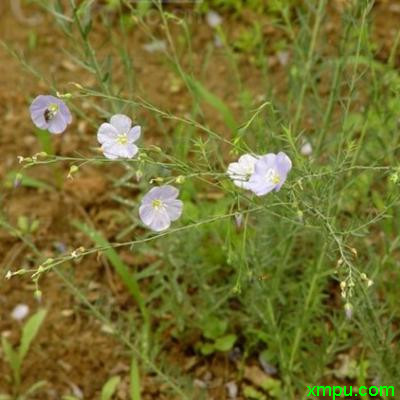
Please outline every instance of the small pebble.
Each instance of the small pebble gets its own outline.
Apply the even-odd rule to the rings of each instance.
[[[276,53],[279,62],[282,66],[286,66],[288,64],[289,58],[289,52],[285,51],[280,51]]]
[[[11,314],[11,316],[14,320],[19,321],[24,320],[22,319],[26,318],[29,313],[29,306],[25,304],[18,304],[13,310]]]
[[[144,50],[150,53],[161,52],[165,52],[167,48],[166,42],[163,40],[153,40],[155,41],[143,45]]]
[[[302,146],[300,152],[301,154],[305,156],[309,156],[311,155],[313,150],[310,142],[305,142]]]
[[[262,355],[262,352],[259,356],[259,362],[262,368],[266,374],[270,375],[274,375],[278,372],[277,371],[276,367],[266,361]]]
[[[207,383],[199,379],[195,379],[193,382],[194,386],[202,389],[206,389],[207,387]]]
[[[226,383],[225,387],[226,387],[228,393],[228,397],[231,399],[236,399],[238,394],[238,387],[236,383],[232,381],[227,383]]]

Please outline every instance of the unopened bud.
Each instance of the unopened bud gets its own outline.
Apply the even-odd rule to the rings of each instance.
[[[151,149],[157,152],[160,152],[161,154],[162,150],[160,147],[159,147],[155,145],[153,145],[152,144]]]
[[[137,170],[136,173],[136,178],[137,182],[139,182],[143,176],[143,172],[141,170]]]
[[[177,177],[175,181],[176,181],[177,184],[181,184],[184,183],[185,179],[185,177],[181,175]]]
[[[366,274],[365,273],[361,273],[360,276],[361,279],[363,280],[367,280],[368,279]]]
[[[235,220],[237,228],[240,228],[242,224],[243,220],[243,215],[240,213],[235,213]]]
[[[150,184],[157,183],[161,183],[165,180],[161,177],[156,177],[158,178],[154,178],[150,180]]]
[[[35,290],[34,294],[34,298],[39,302],[41,302],[42,298],[42,291],[38,289],[36,290]]]
[[[79,167],[75,165],[71,165],[69,172],[67,176],[67,178],[71,179],[73,178],[73,174],[75,174],[79,169]]]
[[[71,93],[67,93],[63,94],[58,92],[56,92],[57,97],[62,98],[63,98],[67,99],[72,97],[72,94]]]
[[[15,176],[14,182],[14,186],[15,188],[19,187],[22,181],[23,175],[21,173],[17,173]]]
[[[350,303],[346,303],[344,307],[346,318],[350,320],[352,318],[353,314],[353,307]]]
[[[80,90],[83,90],[84,88],[81,84],[74,82],[72,82],[73,85]]]

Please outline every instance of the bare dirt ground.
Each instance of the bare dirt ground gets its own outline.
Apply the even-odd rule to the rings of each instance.
[[[104,170],[86,168],[72,181],[67,181],[59,190],[47,191],[21,187],[12,189],[5,185],[7,173],[18,168],[17,155],[28,156],[40,150],[28,112],[29,98],[48,91],[48,87],[41,81],[29,74],[10,53],[0,46],[0,179],[3,184],[0,196],[1,211],[14,223],[23,215],[39,220],[39,229],[32,240],[39,249],[50,256],[62,245],[71,250],[82,245],[90,247],[90,243],[69,224],[71,219],[92,220],[110,240],[123,226],[123,220],[113,219],[111,224],[109,216],[119,212],[118,205],[111,200],[108,191],[110,183]],[[117,399],[128,399],[128,375],[130,358],[126,348],[118,341],[105,332],[102,326],[78,301],[55,274],[50,273],[40,283],[43,294],[42,304],[49,310],[45,323],[26,360],[23,370],[23,386],[28,387],[41,379],[49,382],[37,400],[60,399],[63,395],[84,393],[83,399],[98,399],[102,384],[112,375],[118,374],[124,377]],[[40,19],[40,23],[21,21],[6,4],[2,4],[0,20],[0,38],[18,49],[26,48],[33,31],[37,32],[38,44],[35,50],[28,50],[25,54],[30,63],[47,74],[53,75],[57,83],[68,92],[67,82],[93,79],[72,64],[61,50],[65,41],[49,18],[35,8],[27,10],[26,14]],[[140,77],[139,84],[156,103],[172,111],[181,113],[190,107],[182,90],[173,88],[173,76],[169,73],[166,80],[161,59],[158,55],[150,55],[143,50],[144,38],[134,32],[132,36],[136,74]],[[91,302],[107,302],[118,309],[135,313],[137,308],[103,258],[89,257],[80,263],[72,266],[74,282],[83,289]],[[169,340],[168,346],[171,362],[185,366],[185,373],[201,381],[209,380],[209,399],[227,399],[226,382],[239,380],[239,373],[236,364],[223,356],[200,359],[175,341]],[[14,344],[18,342],[21,325],[9,316],[15,305],[25,302],[33,312],[39,306],[33,298],[33,284],[26,278],[14,278],[10,280],[0,279],[0,333],[7,336]],[[381,45],[379,57],[386,59],[400,20],[400,2],[381,1],[376,7],[376,35]],[[0,229],[0,274],[5,275],[7,269],[33,265],[35,258],[31,250],[8,232]],[[95,129],[87,125],[74,123],[62,140],[55,137],[55,145],[60,154],[72,154],[80,148],[95,145]],[[208,88],[223,98],[233,97],[225,78],[228,66],[217,59],[208,68]],[[259,70],[242,56],[242,68],[248,78],[246,84],[255,98],[263,94]],[[151,376],[144,376],[142,380],[144,399],[171,399]],[[213,41],[212,31],[204,26],[194,37],[194,48],[200,50],[195,53],[200,62],[205,44]],[[9,392],[11,388],[9,380],[10,372],[0,351],[0,392]],[[270,62],[278,81],[285,79],[285,73],[275,55],[271,53]],[[122,256],[132,268],[143,268],[149,260],[134,260],[126,250]],[[219,116],[209,110],[209,116],[217,130],[222,125]],[[145,139],[158,143],[156,126],[149,125],[146,130],[155,132]],[[266,40],[281,35],[266,24]],[[239,22],[231,22],[232,31],[236,24],[246,24],[253,16],[244,14]],[[48,174],[48,170],[38,168],[35,173],[42,178]],[[235,100],[231,98],[230,104],[235,110]],[[95,35],[102,36],[100,27]]]

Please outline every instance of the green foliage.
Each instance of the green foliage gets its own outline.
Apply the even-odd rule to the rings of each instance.
[[[226,352],[230,351],[233,347],[238,337],[234,334],[226,334],[228,327],[228,322],[216,317],[210,316],[203,321],[202,325],[203,335],[206,340],[198,343],[197,346],[203,355],[209,355],[217,351],[222,352]]]
[[[134,357],[132,360],[131,366],[130,381],[130,388],[131,400],[139,400],[141,399],[140,390],[140,381],[139,370],[137,361]]]
[[[100,400],[111,400],[121,380],[119,376],[116,376],[109,378],[109,380],[104,384],[102,389],[101,394]]]
[[[121,259],[118,254],[105,238],[100,233],[88,226],[77,221],[73,221],[72,225],[83,232],[99,247],[99,251],[104,251],[104,253],[130,292],[133,297],[137,302],[142,313],[143,319],[143,335],[144,335],[142,343],[144,349],[147,349],[149,345],[150,323],[149,316],[143,296],[134,274],[132,274],[128,267]]]
[[[6,337],[2,335],[2,347],[5,357],[5,359],[11,368],[13,375],[13,381],[16,394],[20,394],[21,376],[23,362],[30,348],[33,341],[37,335],[41,326],[44,321],[47,311],[43,308],[30,317],[24,325],[22,331],[20,343],[17,349],[13,348]],[[23,394],[21,394],[21,399],[27,398],[43,386],[46,384],[43,380],[34,384]]]

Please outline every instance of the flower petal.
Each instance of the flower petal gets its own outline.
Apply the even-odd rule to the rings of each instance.
[[[132,158],[138,151],[138,149],[136,145],[132,144],[120,144],[116,142],[110,142],[112,141],[105,143],[104,143],[102,147],[103,152],[106,157],[111,159],[122,158]]]
[[[143,223],[151,229],[155,231],[161,231],[166,229],[171,225],[171,221],[166,210],[164,209],[155,210],[152,206],[147,204],[140,206],[139,211],[139,215]]]
[[[129,158],[133,158],[138,152],[138,147],[134,144],[129,144],[129,143],[125,145],[126,156],[124,157]]]
[[[125,115],[121,114],[117,114],[113,116],[112,116],[110,120],[110,124],[114,126],[116,128],[117,132],[121,134],[123,133],[127,133],[131,130],[132,123],[131,119]]]
[[[276,186],[277,185],[269,181],[265,178],[265,174],[263,172],[262,174],[254,173],[246,186],[246,188],[250,190],[258,196],[262,196],[265,195],[273,190]]]
[[[119,144],[114,142],[107,142],[102,145],[102,150],[105,157],[113,160],[122,157],[121,154],[121,149]]]
[[[72,122],[72,117],[71,113],[69,109],[63,101],[59,99],[55,99],[59,101],[57,103],[59,106],[59,111],[62,115],[66,123],[69,124]]]
[[[233,181],[235,185],[241,188],[245,188],[247,182],[249,178],[254,172],[255,163],[258,161],[258,157],[256,157],[250,154],[244,154],[239,158],[238,162],[230,163],[228,167],[227,173]]]
[[[149,226],[153,222],[154,216],[154,208],[149,204],[144,204],[139,207],[139,214],[140,218],[145,225]]]
[[[97,138],[99,142],[99,143],[103,144],[111,142],[115,142],[116,136],[117,138],[118,133],[115,127],[109,123],[104,123],[100,125],[100,126],[97,133]]]
[[[175,199],[177,198],[179,194],[179,190],[176,188],[170,185],[164,185],[160,187],[159,188],[159,198],[162,200],[170,200]]]
[[[292,167],[292,163],[290,159],[284,152],[281,152],[277,154],[275,162],[277,171],[281,174],[285,174],[285,175],[290,171]]]
[[[256,157],[250,154],[243,154],[239,159],[239,164],[242,164],[244,167],[249,168],[254,168],[255,163],[258,161],[259,157]]]
[[[292,167],[292,163],[290,159],[285,153],[281,152],[277,155],[275,162],[276,167],[275,167],[277,172],[280,177],[280,181],[278,185],[276,185],[275,190],[275,191],[279,191],[285,182],[287,178],[288,173],[291,169]]]
[[[154,215],[153,220],[149,226],[152,230],[157,231],[157,232],[165,230],[169,228],[171,224],[171,221],[166,210],[164,209],[160,209],[156,211]]]
[[[152,202],[153,200],[161,198],[160,197],[159,195],[160,191],[160,187],[153,187],[142,199],[142,204],[147,204]]]
[[[46,129],[48,128],[48,124],[45,119],[44,114],[44,110],[40,109],[36,109],[35,111],[31,111],[31,118],[35,126],[41,129]]]
[[[38,110],[42,110],[44,112],[45,110],[51,102],[51,100],[52,96],[39,95],[33,100],[30,106],[30,111],[31,113]]]
[[[165,202],[165,207],[169,217],[172,221],[179,219],[182,214],[183,208],[183,202],[180,200],[174,199],[176,200],[169,200]]]
[[[131,143],[132,143],[138,140],[141,134],[141,127],[139,126],[135,126],[128,132],[127,137],[128,135],[128,142]]]
[[[65,130],[67,126],[67,122],[65,120],[63,116],[60,112],[57,112],[53,118],[49,120],[47,129],[52,133],[55,134],[60,134]]]
[[[274,167],[276,156],[274,153],[269,153],[259,158],[261,159],[259,159],[255,164],[255,173],[261,174],[265,174],[268,170]]]

